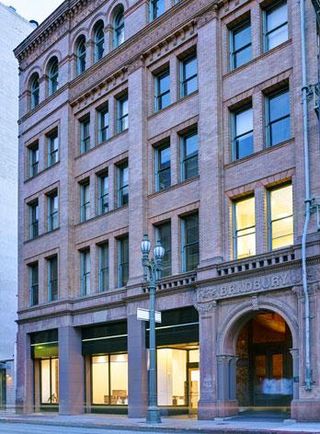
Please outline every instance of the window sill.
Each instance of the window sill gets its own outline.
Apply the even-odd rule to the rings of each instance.
[[[160,110],[152,113],[152,114],[149,115],[147,119],[150,120],[159,115],[167,111],[173,107],[174,107],[180,103],[181,103],[189,99],[192,99],[196,94],[197,96],[199,92],[198,90],[188,95],[180,98],[173,102],[169,105],[163,109]]]
[[[125,135],[128,131],[130,129],[127,129],[122,132],[114,134],[114,135],[106,140],[91,147],[88,151],[81,153],[78,154],[75,158],[75,160],[81,159],[82,158],[94,151],[94,150],[104,146],[108,144],[117,138],[122,135]]]
[[[175,190],[181,187],[189,184],[200,179],[200,175],[197,175],[197,176],[190,178],[184,181],[179,182],[163,190],[154,192],[148,195],[148,199],[151,199],[160,195],[167,192]]]
[[[47,167],[40,171],[35,175],[31,177],[25,178],[24,183],[25,184],[32,181],[33,180],[37,178],[44,173],[55,167],[59,165],[60,161],[60,160],[55,163]]]
[[[125,206],[118,207],[108,211],[108,212],[101,214],[96,215],[84,221],[76,223],[75,226],[81,226],[89,222],[95,221],[102,218],[110,215],[120,210],[128,208],[128,205],[123,205]]]
[[[28,239],[24,241],[24,244],[27,244],[39,239],[43,238],[43,237],[52,233],[54,233],[60,230],[60,225],[59,227],[53,230],[45,232],[39,235],[38,236],[31,239]]]

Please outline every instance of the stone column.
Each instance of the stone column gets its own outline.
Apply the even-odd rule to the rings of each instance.
[[[136,312],[128,315],[127,323],[128,325],[128,406],[128,414],[129,418],[140,418],[146,416],[147,406],[148,385],[147,364],[147,354],[145,340],[146,339],[145,326],[146,322],[137,320]]]
[[[292,366],[293,386],[293,400],[295,400],[299,399],[299,350],[295,348],[291,348],[290,351],[292,358]]]
[[[218,393],[218,410],[219,416],[230,416],[238,413],[238,404],[236,398],[236,367],[237,357],[230,355],[217,355],[217,371]]]
[[[198,406],[198,419],[211,419],[217,416],[216,376],[216,302],[214,301],[210,303],[199,304],[195,305],[199,312],[199,333],[200,355],[200,398]]]
[[[82,354],[82,350],[81,331],[71,326],[64,326],[59,328],[59,386],[60,394],[59,401],[59,413],[63,415],[80,414],[84,412],[84,362]]]
[[[19,326],[17,337],[17,354],[16,397],[17,413],[32,413],[34,409],[34,386],[33,363],[31,356],[31,348],[30,335],[26,333],[24,327]]]

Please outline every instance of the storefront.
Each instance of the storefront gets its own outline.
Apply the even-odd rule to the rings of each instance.
[[[34,363],[34,405],[36,411],[40,409],[44,411],[57,411],[59,403],[59,363],[58,340],[58,330],[50,330],[31,334],[31,353]]]

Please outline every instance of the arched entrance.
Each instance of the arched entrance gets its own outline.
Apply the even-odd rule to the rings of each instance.
[[[246,317],[246,321],[239,327],[236,342],[236,397],[240,410],[281,410],[289,410],[291,401],[293,397],[293,365],[290,350],[292,346],[292,336],[288,325],[284,319],[277,313],[265,310],[253,313]]]

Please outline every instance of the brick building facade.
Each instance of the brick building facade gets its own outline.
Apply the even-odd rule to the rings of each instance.
[[[63,414],[100,411],[127,412],[131,418],[146,415],[148,327],[136,318],[137,307],[149,308],[143,279],[140,245],[144,232],[154,241],[159,237],[166,249],[163,277],[157,289],[157,309],[162,312],[162,324],[157,327],[158,401],[163,413],[198,413],[199,419],[235,414],[244,409],[275,406],[291,410],[291,416],[301,420],[320,419],[319,280],[319,235],[317,231],[317,212],[312,212],[306,243],[311,332],[311,360],[306,365],[305,300],[302,277],[302,235],[305,222],[305,176],[302,86],[303,80],[299,0],[286,1],[138,0],[95,1],[71,0],[65,2],[14,51],[20,63],[19,232],[19,310],[17,404],[26,412],[54,407]],[[310,99],[307,119],[312,197],[320,197],[318,120]],[[315,16],[311,2],[305,1],[308,85],[317,83],[317,36]]]

